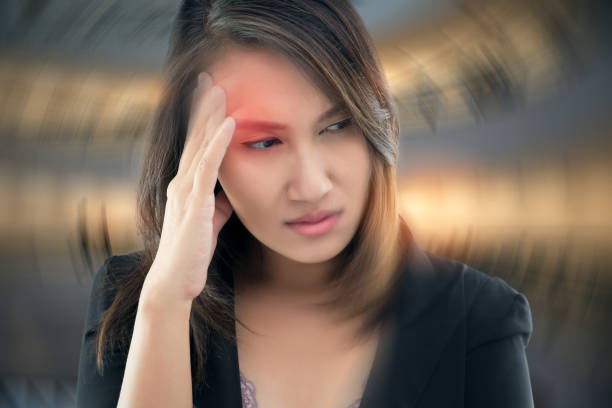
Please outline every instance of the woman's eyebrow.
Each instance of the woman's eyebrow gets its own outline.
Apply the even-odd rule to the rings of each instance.
[[[329,109],[326,112],[322,113],[317,121],[317,123],[319,123],[329,119],[335,116],[336,114],[341,113],[346,111],[344,102],[339,102],[334,105]]]
[[[236,119],[236,129],[260,131],[283,131],[288,129],[288,125],[276,122],[246,119]],[[321,114],[317,121],[319,123],[331,118],[339,113],[346,111],[344,103],[341,102],[336,104],[326,111]]]

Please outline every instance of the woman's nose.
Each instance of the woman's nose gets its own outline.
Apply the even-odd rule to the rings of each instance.
[[[288,198],[293,201],[302,201],[315,203],[319,203],[325,195],[332,187],[332,183],[327,174],[327,169],[323,161],[318,159],[314,154],[309,154],[297,159],[291,170],[288,191]]]

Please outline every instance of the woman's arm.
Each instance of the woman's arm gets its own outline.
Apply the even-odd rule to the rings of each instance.
[[[181,301],[165,297],[164,292],[146,282],[141,293],[119,398],[118,407],[192,407],[192,384],[190,364],[189,319],[191,308],[191,301]]]
[[[185,145],[175,177],[169,182],[161,236],[153,265],[146,276],[140,296],[118,406],[123,407],[192,407],[192,384],[190,364],[189,320],[193,299],[199,296],[205,287],[209,265],[216,246],[218,233],[234,211],[222,190],[216,196],[214,191],[220,165],[232,138],[235,126],[234,119],[226,115],[226,98],[224,88],[213,84],[211,75],[202,71],[198,76],[198,85],[193,95]]]

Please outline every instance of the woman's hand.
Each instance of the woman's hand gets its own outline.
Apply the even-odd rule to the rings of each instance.
[[[170,299],[190,302],[201,293],[205,286],[208,268],[216,246],[218,233],[234,211],[222,190],[216,197],[214,191],[220,165],[233,135],[236,121],[231,117],[226,117],[226,103],[225,92],[219,85],[213,85],[211,76],[203,71],[198,78],[198,86],[194,92],[185,146],[180,161],[177,173],[167,187],[167,199],[161,236],[159,245],[154,262],[145,280],[143,289],[153,288],[156,295],[170,296]]]

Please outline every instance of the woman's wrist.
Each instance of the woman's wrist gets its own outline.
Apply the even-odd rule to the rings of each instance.
[[[174,290],[170,287],[145,278],[139,301],[139,308],[143,309],[156,315],[167,311],[179,313],[189,313],[192,305],[193,299],[180,295],[178,290]]]

